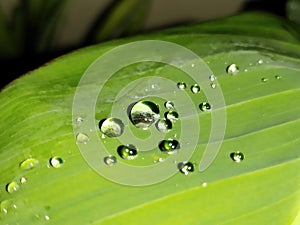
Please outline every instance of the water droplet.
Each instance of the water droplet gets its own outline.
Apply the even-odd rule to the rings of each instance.
[[[60,168],[63,164],[64,163],[63,159],[57,156],[50,158],[49,162],[52,167],[55,168]]]
[[[109,166],[112,166],[116,164],[117,162],[117,158],[114,156],[110,155],[105,157],[104,158],[104,163]]]
[[[81,124],[83,122],[83,118],[79,117],[78,116],[75,120],[77,124]]]
[[[172,122],[168,119],[160,119],[156,124],[157,131],[158,129],[161,132],[165,133],[169,132],[172,128]]]
[[[39,161],[37,159],[33,158],[29,158],[25,160],[20,163],[19,168],[23,170],[29,170],[35,168],[39,165]]]
[[[130,119],[133,125],[137,127],[138,128],[144,129],[148,129],[152,124],[156,123],[159,118],[160,118],[158,106],[154,103],[149,101],[142,101],[135,103],[132,107],[130,113]]]
[[[217,80],[216,79],[215,75],[210,75],[209,78],[209,80],[213,82],[213,81]]]
[[[276,75],[275,78],[275,79],[280,80],[282,77],[280,75]]]
[[[207,182],[203,182],[202,185],[202,187],[206,187],[207,186]]]
[[[186,163],[181,163],[178,165],[180,172],[186,175],[187,175],[192,172],[194,171],[194,164],[190,162],[184,162]]]
[[[76,139],[77,143],[83,144],[87,144],[87,143],[89,140],[89,138],[87,134],[83,133],[79,133],[76,135]]]
[[[171,101],[166,101],[164,104],[165,108],[169,110],[174,109],[174,103]]]
[[[258,64],[263,64],[263,60],[261,59],[259,59],[258,62]]]
[[[108,137],[117,137],[121,136],[124,130],[124,126],[123,122],[119,119],[111,117],[100,121],[99,123],[99,127],[102,133],[106,135]]]
[[[200,92],[200,86],[197,84],[195,84],[191,86],[191,89],[192,93],[196,94]]]
[[[238,152],[233,152],[230,154],[230,158],[234,161],[238,163],[242,161],[243,161],[244,157],[244,154],[242,152],[236,151]]]
[[[120,157],[122,157],[122,158],[127,160],[131,160],[137,157],[138,152],[137,151],[136,147],[134,145],[128,144],[130,145],[122,145],[117,148],[117,151]]]
[[[186,83],[182,82],[178,82],[177,85],[177,86],[180,90],[184,90],[186,87]]]
[[[192,64],[191,67],[195,67],[195,64]]]
[[[159,148],[162,152],[170,154],[174,154],[175,153],[180,149],[180,145],[178,141],[176,140],[171,139],[167,140],[164,140],[159,143]]]
[[[264,77],[262,78],[261,79],[262,82],[267,82],[268,80],[269,79]]]
[[[172,122],[176,122],[178,120],[179,116],[177,112],[175,111],[169,111],[165,113],[165,118],[171,121]]]
[[[50,219],[51,218],[47,215],[44,216],[46,217],[44,217],[46,221],[49,221]]]
[[[20,188],[19,184],[17,182],[13,181],[9,183],[6,185],[6,190],[8,193],[12,193],[17,192]]]
[[[204,112],[205,111],[207,111],[211,109],[211,107],[209,103],[205,102],[201,103],[199,106],[200,110]]]
[[[211,88],[214,88],[212,89],[216,88],[216,84],[215,83],[212,83],[210,84]]]
[[[6,214],[10,211],[9,210],[13,208],[12,206],[12,202],[9,200],[5,200],[1,201],[0,205],[0,209],[2,213]]]
[[[20,183],[23,184],[24,184],[28,181],[27,180],[25,177],[21,177],[20,179]]]
[[[226,69],[227,74],[231,75],[235,75],[235,74],[239,73],[239,68],[236,64],[233,64],[229,65]]]

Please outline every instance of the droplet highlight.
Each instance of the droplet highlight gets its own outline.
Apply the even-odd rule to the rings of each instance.
[[[119,119],[111,117],[100,121],[99,123],[99,127],[101,132],[108,137],[112,138],[113,137],[118,137],[122,135],[124,130],[124,126],[123,122]]]
[[[194,164],[190,162],[186,162],[184,163],[180,163],[179,166],[179,171],[185,175],[187,175],[193,172],[194,172]]]
[[[20,188],[19,184],[17,182],[13,181],[9,183],[6,185],[6,191],[11,194],[17,192]]]
[[[265,82],[264,83],[268,81],[268,78],[263,77],[262,79],[261,77],[261,82]]]
[[[58,168],[62,167],[62,166],[64,162],[65,161],[61,158],[57,156],[50,158],[49,162],[50,164],[53,168]]]
[[[114,156],[110,155],[105,157],[104,158],[104,163],[109,166],[112,166],[116,164],[117,162],[117,158]]]
[[[122,145],[117,148],[117,152],[121,158],[128,160],[132,160],[137,157],[138,153],[136,147],[134,145],[128,144],[130,145]]]
[[[200,86],[197,84],[195,84],[191,86],[191,89],[192,93],[196,94],[200,92]]]
[[[135,127],[143,129],[147,129],[153,124],[157,122],[160,117],[159,111],[159,107],[154,103],[150,101],[141,101],[136,103],[135,103],[132,107],[130,111],[130,120]]]
[[[238,151],[236,152],[234,152],[230,153],[230,158],[235,162],[239,163],[243,161],[244,159],[244,154],[242,152]]]
[[[282,77],[280,75],[276,75],[275,78],[276,80],[280,80]]]
[[[159,145],[158,145],[161,152],[169,154],[173,154],[177,152],[180,148],[180,145],[178,141],[173,139],[168,139],[170,140],[164,140],[159,143]]]
[[[216,79],[215,75],[210,75],[209,78],[210,81],[212,82],[216,80]]]
[[[21,177],[20,179],[20,183],[23,184],[27,183],[27,179],[25,177]]]
[[[20,169],[25,170],[29,170],[35,168],[39,165],[39,161],[37,159],[33,158],[27,158],[27,159],[21,162],[19,166]]]
[[[77,134],[76,137],[76,142],[80,144],[87,144],[89,140],[89,136],[87,134],[83,133],[81,133],[81,132]]]
[[[229,65],[226,69],[227,74],[231,75],[235,75],[235,74],[239,73],[239,68],[236,64],[233,64]]]
[[[201,111],[205,112],[206,111],[211,110],[211,107],[209,103],[205,102],[204,102],[200,104],[199,107]]]

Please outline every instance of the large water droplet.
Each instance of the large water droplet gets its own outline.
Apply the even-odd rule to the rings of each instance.
[[[209,103],[205,102],[201,103],[199,106],[200,110],[204,112],[205,111],[207,111],[211,109],[211,107]]]
[[[78,133],[76,136],[76,142],[82,144],[87,144],[89,140],[89,138],[87,134],[83,133]]]
[[[226,69],[227,74],[231,75],[235,75],[235,74],[239,73],[239,68],[236,64],[233,64],[229,65]]]
[[[180,90],[184,90],[186,87],[186,83],[182,82],[178,82],[177,85],[177,86]]]
[[[110,155],[105,157],[104,158],[104,163],[109,166],[112,166],[116,164],[117,162],[117,158],[114,156]]]
[[[177,112],[175,111],[169,111],[165,113],[165,118],[171,121],[172,122],[176,122],[178,120],[179,116]]]
[[[37,159],[33,158],[29,158],[21,162],[19,166],[21,168],[19,169],[25,170],[29,170],[35,168],[39,165],[39,161]]]
[[[124,126],[123,122],[119,119],[111,117],[100,121],[99,123],[99,127],[102,133],[106,135],[108,137],[116,137],[121,136],[124,130]]]
[[[180,150],[180,145],[178,141],[173,139],[168,139],[170,140],[164,140],[159,143],[159,145],[158,145],[160,150],[165,153],[172,154],[176,153],[178,150],[179,148]]]
[[[175,109],[174,108],[174,103],[171,101],[166,101],[164,104],[165,108],[169,110]]]
[[[238,163],[242,161],[243,161],[244,157],[244,154],[242,152],[236,151],[237,152],[233,152],[230,154],[230,158],[234,161]]]
[[[196,94],[200,92],[200,86],[197,84],[195,84],[191,86],[191,89],[192,93]]]
[[[122,145],[117,148],[117,151],[120,157],[122,157],[122,158],[127,160],[131,160],[137,157],[138,152],[137,151],[136,147],[134,145],[128,144],[130,145]]]
[[[172,122],[168,119],[160,119],[156,124],[157,131],[158,129],[161,132],[165,133],[169,132],[172,128]]]
[[[144,129],[148,129],[151,125],[157,122],[157,121],[160,117],[159,110],[158,106],[154,103],[149,101],[142,101],[135,103],[132,107],[130,111],[130,119],[133,125],[137,127],[138,128]]]
[[[6,190],[8,193],[12,193],[17,192],[20,188],[19,184],[17,182],[13,181],[9,183],[6,185]]]
[[[184,162],[186,163],[181,163],[178,165],[179,169],[180,172],[186,175],[187,175],[192,172],[194,171],[194,164],[190,162]]]
[[[60,168],[63,164],[64,163],[63,159],[57,156],[50,158],[49,162],[52,167],[55,168]]]

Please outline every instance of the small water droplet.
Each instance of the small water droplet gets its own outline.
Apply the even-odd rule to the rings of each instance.
[[[184,90],[186,87],[186,83],[182,82],[178,82],[177,85],[177,86],[180,90]]]
[[[166,101],[164,104],[165,108],[169,110],[174,109],[174,103],[171,101]]]
[[[77,117],[75,120],[77,124],[81,124],[83,122],[83,118],[81,117]]]
[[[9,200],[5,200],[1,201],[0,205],[0,209],[2,213],[6,214],[10,211],[9,210],[13,208],[12,206],[12,202]]]
[[[202,185],[202,187],[206,187],[207,186],[207,182],[203,182]]]
[[[264,77],[262,78],[261,79],[262,82],[267,82],[268,80],[269,79]]]
[[[275,79],[280,80],[282,77],[280,75],[276,75],[275,78]]]
[[[258,62],[258,64],[263,64],[263,59],[259,59]]]
[[[117,162],[117,158],[114,156],[110,155],[105,157],[104,158],[104,163],[109,166],[112,166],[116,164]]]
[[[39,165],[39,161],[37,159],[33,158],[29,158],[25,160],[20,163],[19,168],[23,170],[29,170],[35,168]]]
[[[87,134],[83,133],[79,132],[81,133],[79,133],[76,135],[76,139],[77,143],[83,144],[87,144],[89,140],[89,136]]]
[[[44,217],[46,221],[49,221],[50,219],[51,218],[47,215],[44,216],[46,217]]]
[[[157,121],[160,117],[159,110],[158,106],[154,103],[150,101],[139,101],[133,105],[130,111],[130,119],[132,123],[135,127],[143,129],[147,129],[153,124],[157,122]]]
[[[64,163],[63,159],[57,156],[50,158],[49,162],[52,167],[55,168],[60,168],[63,164]]]
[[[134,145],[128,144],[130,145],[122,145],[117,148],[117,151],[120,157],[122,157],[122,158],[127,160],[131,160],[137,157],[138,152],[137,151],[136,147]]]
[[[158,145],[160,150],[165,153],[172,154],[176,153],[180,148],[180,145],[178,141],[173,139],[168,139],[170,140],[164,140],[159,143],[159,145]]]
[[[205,102],[201,103],[199,106],[200,110],[204,112],[205,111],[207,111],[211,109],[211,107],[209,103]]]
[[[236,151],[237,152],[233,152],[230,154],[230,158],[234,161],[238,163],[242,161],[243,161],[244,157],[244,154],[242,152]]]
[[[20,179],[20,183],[23,184],[24,184],[28,181],[27,180],[25,177],[21,177]]]
[[[200,86],[197,84],[195,84],[191,86],[191,89],[192,93],[196,94],[200,92]]]
[[[106,135],[108,137],[118,137],[122,135],[124,130],[124,126],[123,122],[119,119],[111,117],[100,121],[99,123],[99,127],[102,133]]]
[[[6,185],[6,190],[7,192],[13,194],[11,193],[17,192],[20,188],[19,184],[17,182],[13,181],[9,183]]]
[[[172,128],[172,122],[168,119],[161,119],[156,123],[156,127],[158,131],[165,133],[169,132]]]
[[[194,164],[190,162],[184,162],[186,163],[181,163],[178,165],[179,169],[180,172],[186,175],[187,175],[192,172],[194,171]]]
[[[192,64],[191,67],[195,67],[195,64]]]
[[[210,84],[211,88],[214,88],[212,89],[216,88],[216,84],[215,83],[212,83]]]
[[[209,78],[209,80],[213,82],[213,81],[217,80],[216,79],[215,75],[210,75]]]
[[[169,111],[165,113],[165,118],[171,121],[172,122],[176,122],[178,120],[179,116],[177,112],[175,111]]]
[[[239,73],[239,68],[236,64],[233,64],[229,65],[226,69],[227,74],[231,75],[235,75],[235,74]]]

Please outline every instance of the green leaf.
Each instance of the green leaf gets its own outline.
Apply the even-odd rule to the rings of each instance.
[[[298,224],[300,207],[300,150],[300,109],[299,105],[300,91],[300,51],[299,34],[287,23],[272,15],[260,13],[248,13],[215,21],[170,29],[151,34],[113,41],[82,49],[60,58],[20,78],[4,89],[0,95],[0,122],[2,130],[0,134],[0,199],[1,205],[0,222],[11,224],[140,224],[214,224],[221,225],[244,224],[270,224],[275,225]],[[93,93],[99,89],[94,115],[81,115],[84,124],[90,118],[96,127],[86,133],[91,137],[95,132],[103,144],[89,150],[96,153],[92,161],[104,165],[103,158],[97,158],[96,152],[106,150],[117,158],[117,162],[138,167],[153,164],[157,157],[167,158],[172,157],[159,152],[158,147],[151,151],[143,152],[134,160],[127,161],[118,156],[116,149],[121,142],[118,138],[102,138],[102,133],[96,129],[99,121],[116,113],[115,107],[121,107],[128,101],[133,103],[137,101],[125,87],[137,85],[140,91],[147,94],[152,84],[160,86],[165,84],[150,82],[161,77],[174,83],[174,92],[157,88],[155,94],[146,97],[160,106],[161,114],[165,111],[162,96],[173,99],[176,108],[183,108],[187,111],[179,111],[179,119],[168,134],[156,134],[163,139],[165,135],[187,136],[198,140],[195,147],[182,142],[179,153],[196,148],[189,161],[195,164],[194,172],[185,175],[179,172],[162,182],[146,186],[136,186],[122,185],[104,178],[88,165],[81,152],[81,146],[90,146],[94,139],[86,140],[81,135],[81,140],[89,143],[76,143],[74,131],[78,125],[72,114],[74,97],[83,74],[89,73],[99,61],[94,62],[98,57],[123,44],[141,40],[160,40],[175,43],[191,50],[201,57],[216,77],[216,89],[210,88],[210,80],[199,83],[201,90],[199,94],[192,94],[189,87],[195,81],[180,69],[158,62],[139,62],[122,68],[110,77],[101,89],[96,82],[80,87]],[[223,109],[216,107],[213,101],[211,111],[203,112],[198,108],[199,103],[210,100],[207,93],[221,89],[224,97],[226,114],[226,129],[223,140],[217,139],[212,141],[221,143],[221,148],[213,162],[206,170],[199,172],[198,166],[210,141],[213,113]],[[158,146],[156,136],[148,131],[137,129],[126,118],[124,130],[131,130],[136,142],[140,141],[145,145]],[[239,73],[232,75],[226,74],[226,68],[233,63],[239,67]],[[244,155],[244,159],[238,163],[231,159],[232,153],[238,151]],[[180,81],[187,83],[187,88],[180,93],[175,85]],[[190,122],[197,117],[200,123],[183,130],[183,125]],[[144,175],[144,180],[164,174],[163,169],[160,173]],[[95,70],[98,80],[104,79],[103,71]],[[183,67],[193,66],[188,59],[183,59]],[[117,67],[113,60],[107,63],[108,68]],[[125,97],[120,101],[114,99],[122,92]],[[83,109],[89,109],[88,101],[82,103]],[[195,104],[195,110],[189,111],[189,103]],[[126,108],[118,112],[126,117]],[[179,97],[172,97],[175,90]],[[200,128],[200,136],[195,135]],[[165,165],[163,161],[155,165]]]

